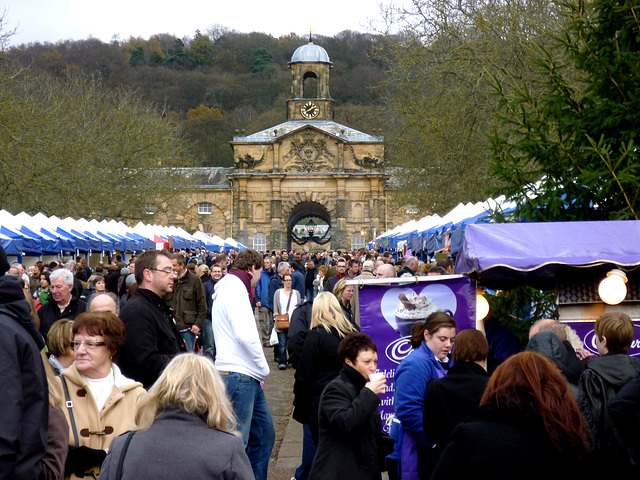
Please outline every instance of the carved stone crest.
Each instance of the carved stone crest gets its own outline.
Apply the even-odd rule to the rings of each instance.
[[[363,158],[358,158],[352,145],[348,145],[353,158],[355,164],[361,167],[369,169],[373,169],[381,167],[384,161],[375,157],[369,154],[362,157]]]
[[[293,160],[284,170],[285,172],[289,171],[312,172],[320,170],[328,170],[334,166],[329,163],[333,161],[334,155],[328,151],[325,138],[314,139],[315,135],[312,131],[307,131],[302,134],[303,140],[297,139],[293,139],[291,143],[291,150],[282,158],[286,162]]]
[[[265,153],[264,150],[260,159],[256,159],[252,156],[250,154],[246,154],[242,157],[237,157],[235,160],[234,165],[236,169],[251,169],[256,167],[263,163],[265,159]]]

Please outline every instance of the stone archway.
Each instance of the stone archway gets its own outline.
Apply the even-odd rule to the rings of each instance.
[[[331,233],[330,231],[332,223],[330,214],[326,207],[316,202],[301,202],[294,207],[289,215],[287,223],[287,248],[290,252],[293,246],[306,250],[318,248],[328,248],[330,244]],[[328,231],[325,235],[325,225],[328,226]],[[302,242],[298,241],[301,239],[305,240]]]

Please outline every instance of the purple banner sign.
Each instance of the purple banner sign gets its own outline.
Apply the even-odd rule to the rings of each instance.
[[[595,321],[579,321],[577,322],[570,322],[564,323],[576,333],[578,337],[584,344],[584,348],[593,354],[598,355],[596,343],[596,338],[594,329]],[[629,352],[629,356],[640,356],[640,321],[634,321],[635,330],[634,339],[632,342]]]
[[[394,411],[393,403],[395,370],[399,364],[411,351],[409,341],[411,325],[426,318],[429,314],[438,309],[449,313],[456,322],[459,331],[470,328],[475,328],[476,292],[475,282],[466,277],[456,276],[425,277],[419,283],[386,285],[363,285],[359,287],[359,308],[361,331],[370,335],[378,348],[378,370],[387,376],[387,388],[385,394],[381,395],[381,404],[380,408],[385,433],[389,432],[389,420]]]

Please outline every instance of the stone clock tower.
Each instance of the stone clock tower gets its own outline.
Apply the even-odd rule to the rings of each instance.
[[[284,122],[254,133],[234,137],[230,143],[234,153],[234,168],[195,168],[191,180],[195,187],[180,201],[174,203],[180,208],[167,214],[164,222],[199,229],[225,238],[229,236],[260,251],[280,249],[313,250],[349,250],[362,248],[380,233],[409,220],[404,211],[392,199],[395,188],[384,168],[386,149],[383,137],[362,132],[334,120],[334,102],[329,93],[330,72],[333,65],[326,50],[310,41],[295,50],[288,65],[292,73],[290,97],[286,102],[287,114]]]
[[[330,96],[329,85],[332,63],[325,49],[311,41],[295,50],[288,65],[292,72],[291,95],[286,102],[287,116],[285,122],[251,134],[234,137],[230,143],[234,151],[235,168],[225,175],[231,185],[230,225],[232,229],[231,236],[242,243],[260,250],[287,249],[332,249],[349,250],[362,247],[377,234],[387,230],[389,225],[387,195],[390,189],[384,169],[386,150],[383,138],[353,129],[334,120],[334,101]]]
[[[288,65],[292,72],[291,98],[287,102],[287,120],[334,120],[334,102],[329,93],[329,74],[332,64],[326,51],[321,47],[313,43],[310,38],[309,43],[296,49]]]

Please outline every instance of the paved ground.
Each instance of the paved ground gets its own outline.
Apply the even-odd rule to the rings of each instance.
[[[271,369],[271,374],[267,377],[264,387],[265,393],[273,419],[276,433],[276,442],[272,453],[268,476],[268,480],[290,480],[294,475],[295,469],[299,466],[302,452],[302,425],[291,418],[293,397],[294,372],[293,367],[283,371],[278,370],[277,363],[273,362],[273,349],[265,349],[265,354]]]

